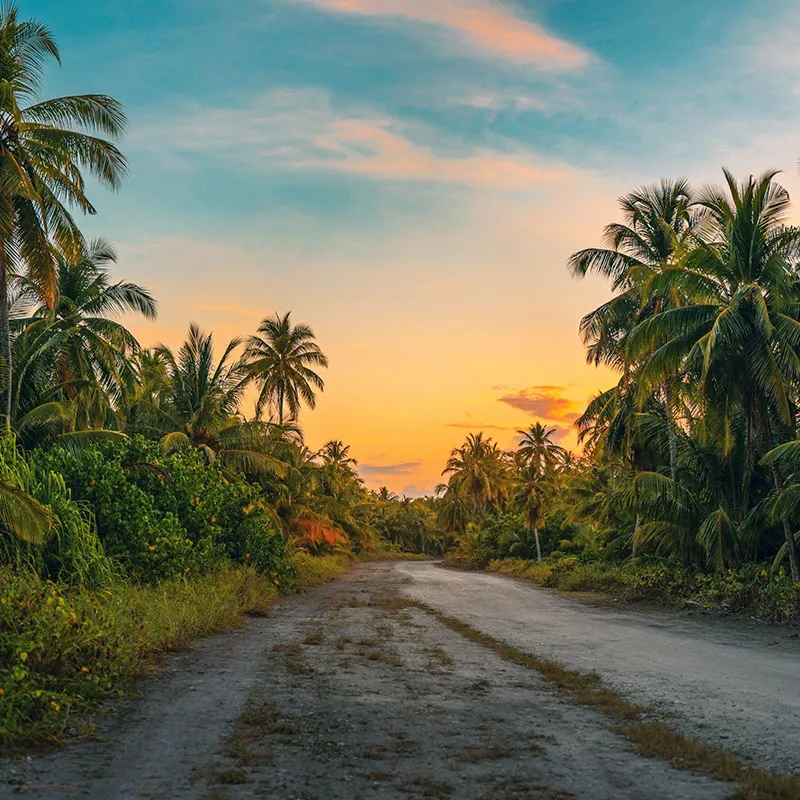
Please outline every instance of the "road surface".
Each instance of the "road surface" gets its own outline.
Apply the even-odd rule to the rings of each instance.
[[[342,579],[308,594],[284,599],[263,618],[251,620],[245,628],[200,642],[194,650],[175,656],[161,676],[143,683],[143,695],[121,703],[116,713],[100,723],[96,740],[75,742],[63,751],[0,765],[0,796],[49,798],[186,798],[211,800],[249,798],[542,798],[546,800],[642,798],[726,798],[736,788],[637,754],[603,715],[568,701],[536,672],[508,662],[398,598],[413,598],[518,647],[581,670],[594,669],[628,697],[677,715],[670,724],[785,771],[796,768],[796,755],[781,742],[797,741],[797,641],[772,630],[733,625],[723,620],[611,611],[497,576],[449,571],[428,562],[362,565]]]

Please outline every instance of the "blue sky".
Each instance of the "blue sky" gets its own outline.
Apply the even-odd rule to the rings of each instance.
[[[795,3],[713,0],[700,4],[581,0],[185,0],[178,2],[47,0],[20,6],[52,27],[62,47],[63,68],[48,72],[47,93],[106,92],[125,102],[132,124],[123,146],[130,159],[130,177],[120,194],[95,193],[100,214],[85,226],[119,244],[121,274],[154,288],[162,303],[158,324],[134,324],[144,343],[178,342],[190,318],[213,330],[219,339],[252,330],[261,316],[287,308],[312,325],[331,358],[327,391],[317,410],[302,420],[313,445],[333,436],[351,441],[370,483],[412,493],[430,490],[447,452],[472,427],[484,427],[506,445],[517,428],[537,419],[566,428],[573,410],[612,378],[585,367],[576,331],[578,319],[605,297],[601,283],[571,281],[563,266],[570,251],[596,243],[603,225],[615,218],[615,196],[664,175],[716,181],[723,163],[741,174],[779,167],[790,190],[798,188],[796,164],[800,149],[800,26]]]

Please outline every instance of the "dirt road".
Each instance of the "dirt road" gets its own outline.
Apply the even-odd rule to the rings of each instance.
[[[714,734],[738,745],[737,721],[746,716],[751,695],[743,691],[738,708],[717,713],[714,706],[733,697],[733,679],[720,679],[723,695],[703,699],[716,683],[711,673],[725,654],[726,675],[740,675],[742,658],[752,666],[754,679],[784,680],[783,672],[798,666],[798,649],[790,639],[768,648],[753,634],[732,633],[714,621],[698,626],[667,618],[620,614],[595,608],[495,576],[456,573],[425,563],[367,565],[312,593],[283,600],[264,619],[254,619],[242,630],[206,641],[171,660],[166,674],[143,685],[145,695],[123,703],[116,714],[101,724],[98,741],[76,742],[64,751],[0,767],[0,796],[48,798],[387,798],[715,798],[729,797],[733,787],[634,753],[630,744],[611,731],[608,718],[568,701],[536,672],[514,664],[446,627],[429,614],[402,601],[403,595],[415,598],[501,638],[577,667],[597,669],[623,690],[669,708],[669,689],[687,702],[677,723],[693,726],[695,715],[727,725]],[[789,698],[771,707],[782,727],[796,710]],[[781,747],[758,743],[755,752],[780,759]],[[695,659],[680,666],[684,645],[695,640]],[[769,687],[753,687],[752,705],[762,701]],[[761,652],[768,667],[754,663]]]
[[[683,733],[742,755],[771,771],[800,774],[800,751],[787,743],[800,742],[800,640],[796,632],[739,619],[687,615],[683,612],[636,611],[635,607],[620,611],[598,607],[512,580],[486,573],[461,573],[424,563],[397,566],[398,573],[406,578],[404,589],[409,595],[513,645],[577,670],[595,671],[623,696],[674,716],[670,724]]]

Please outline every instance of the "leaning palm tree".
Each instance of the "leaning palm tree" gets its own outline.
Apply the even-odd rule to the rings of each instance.
[[[110,188],[118,188],[125,171],[125,159],[115,145],[102,136],[114,139],[122,133],[126,120],[120,104],[109,96],[94,94],[38,100],[44,66],[49,59],[59,60],[58,48],[48,28],[38,21],[20,21],[16,7],[9,2],[0,9],[0,226],[0,356],[4,363],[3,408],[8,426],[11,416],[12,358],[9,312],[10,284],[16,276],[25,274],[38,288],[43,300],[51,306],[57,295],[57,274],[54,253],[59,252],[69,260],[80,257],[83,238],[70,212],[70,206],[90,215],[96,212],[86,195],[82,169]]]
[[[259,388],[259,394],[256,405],[256,416],[260,417],[266,407],[280,425],[297,419],[302,403],[313,409],[316,404],[316,390],[324,390],[324,381],[313,368],[328,366],[328,360],[314,340],[314,331],[306,324],[291,325],[291,311],[281,316],[276,312],[274,316],[263,320],[256,335],[249,338],[245,353],[249,373]]]

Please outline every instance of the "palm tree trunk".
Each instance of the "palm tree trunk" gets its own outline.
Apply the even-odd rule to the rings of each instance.
[[[790,568],[792,580],[796,582],[800,582],[800,568],[798,565],[798,560],[797,551],[792,530],[787,516],[783,516],[782,522],[785,540],[789,557]],[[773,463],[771,468],[776,492],[780,492],[781,480],[777,465]]]
[[[534,524],[533,529],[535,540],[537,556],[537,561],[541,562],[542,558],[540,542],[539,534],[537,525]]]
[[[12,381],[13,377],[10,326],[10,315],[8,281],[8,268],[4,242],[0,242],[0,356],[4,363],[3,375],[4,383],[2,390],[3,403],[2,407],[5,418],[5,428],[10,430],[11,422],[12,390]]]
[[[664,385],[666,416],[667,420],[669,447],[670,471],[672,481],[676,482],[677,462],[677,438],[674,427],[674,422],[672,412],[672,390],[668,380]]]
[[[279,423],[282,427],[283,423],[283,418],[284,396],[284,392],[283,387],[279,387],[279,396],[278,400],[279,410]]]
[[[636,541],[636,538],[640,524],[640,516],[641,515],[637,514],[635,522],[634,533],[633,531],[632,547],[631,554],[632,558],[636,558],[638,555],[638,549]]]

